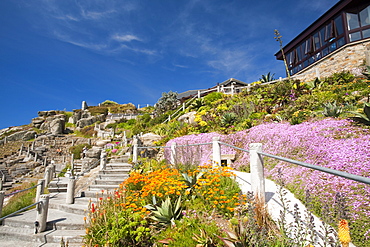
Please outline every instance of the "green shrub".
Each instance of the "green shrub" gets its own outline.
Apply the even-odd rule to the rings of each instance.
[[[93,115],[98,115],[102,114],[106,116],[108,113],[108,109],[107,107],[99,106],[90,106],[92,107],[88,107],[88,111]]]
[[[204,218],[197,215],[196,211],[187,211],[185,216],[182,220],[177,222],[177,228],[168,228],[164,231],[160,232],[156,237],[158,247],[159,246],[177,247],[192,246],[207,246],[211,247],[216,246],[222,246],[222,243],[218,236],[223,236],[224,234],[217,226],[215,222],[208,221]]]
[[[222,99],[223,95],[222,93],[218,92],[213,92],[209,94],[204,97],[204,100],[206,104],[210,104],[220,99]]]
[[[119,211],[107,210],[104,217],[98,216],[98,211],[92,212],[94,220],[87,229],[87,233],[84,237],[86,243],[90,244],[87,246],[115,246],[119,247],[132,246],[152,246],[153,240],[150,232],[149,223],[147,220],[143,219],[141,214],[130,209],[125,209],[127,210]]]
[[[69,149],[70,153],[74,155],[74,159],[80,159],[81,157],[82,149],[86,146],[89,150],[91,147],[92,146],[86,143],[82,143],[84,144],[80,144],[70,147]]]
[[[87,126],[82,129],[79,132],[81,133],[79,134],[86,138],[93,137],[98,133],[93,129],[95,128],[93,124],[92,126]]]
[[[102,103],[101,104],[102,106],[117,105],[119,104],[115,102],[110,100],[106,100]]]

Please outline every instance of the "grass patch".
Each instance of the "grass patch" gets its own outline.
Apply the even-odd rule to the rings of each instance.
[[[15,194],[9,199],[7,203],[3,208],[1,217],[7,216],[8,215],[34,203],[36,192],[36,187],[29,190]],[[8,193],[10,193],[30,188],[36,185],[37,184],[33,183],[27,182],[29,183],[24,183],[21,185],[15,188]]]

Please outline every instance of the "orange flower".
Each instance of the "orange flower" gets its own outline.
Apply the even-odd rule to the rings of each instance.
[[[348,247],[350,242],[351,242],[350,234],[349,230],[349,226],[347,220],[343,219],[342,218],[339,222],[338,227],[338,236],[341,243],[343,247]]]

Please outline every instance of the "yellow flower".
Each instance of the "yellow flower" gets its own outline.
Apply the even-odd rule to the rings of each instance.
[[[207,125],[207,122],[203,121],[200,121],[199,124],[203,127]]]

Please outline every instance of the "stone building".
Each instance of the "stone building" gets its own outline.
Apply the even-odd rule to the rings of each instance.
[[[279,51],[275,55],[278,60],[283,60],[283,54],[285,55],[289,72],[295,78],[303,80],[311,80],[316,78],[331,76],[333,73],[345,70],[353,72],[365,64],[370,65],[370,4],[369,0],[341,0],[307,28],[283,48],[283,52]]]

